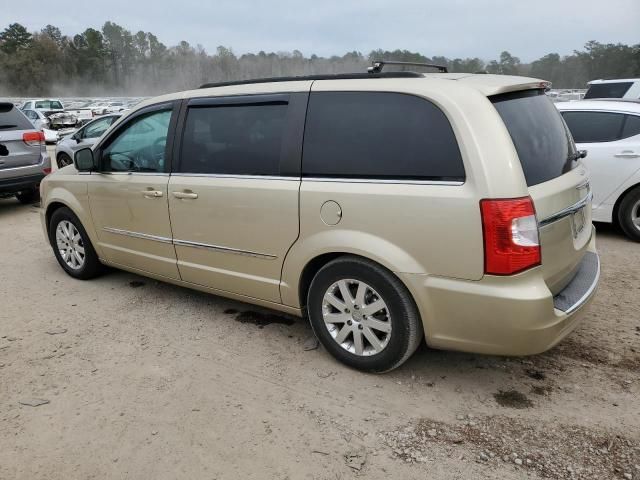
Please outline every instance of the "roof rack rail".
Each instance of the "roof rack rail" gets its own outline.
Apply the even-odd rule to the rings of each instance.
[[[202,84],[199,88],[209,88],[250,84],[279,82],[300,81],[321,80],[352,79],[385,78],[411,78],[422,77],[422,74],[408,71],[400,71],[400,72],[360,73],[328,74],[301,76],[270,77],[266,78],[261,78],[233,81],[209,83]]]
[[[448,70],[446,66],[434,64],[427,63],[415,62],[393,61],[382,60],[380,61],[373,61],[371,67],[368,67],[368,72],[371,74],[377,74],[381,73],[385,65],[413,66],[428,67],[437,69],[439,73],[448,73]]]

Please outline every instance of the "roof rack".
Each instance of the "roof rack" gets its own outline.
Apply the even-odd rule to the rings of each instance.
[[[367,68],[370,74],[377,74],[381,73],[385,65],[413,66],[428,67],[437,69],[439,73],[448,73],[447,67],[440,65],[427,63],[415,62],[391,61],[384,60],[380,61],[376,61],[372,62],[372,66]]]
[[[205,83],[198,88],[209,88],[250,84],[280,82],[298,81],[321,80],[352,79],[387,78],[415,78],[424,76],[420,73],[405,71],[399,71],[400,72],[358,73],[330,74],[302,76],[292,76],[278,77],[262,78],[223,82],[211,83]]]

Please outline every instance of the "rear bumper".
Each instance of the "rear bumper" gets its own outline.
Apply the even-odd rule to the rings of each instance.
[[[32,189],[37,187],[45,176],[46,175],[43,173],[5,179],[0,179],[0,193],[15,193],[20,191]]]
[[[540,353],[554,346],[573,330],[584,316],[595,294],[599,280],[599,261],[595,248],[595,234],[573,280],[555,298],[541,276],[539,268],[511,277],[485,276],[481,281],[469,281],[410,274],[399,274],[413,294],[422,316],[427,343],[434,348],[438,348],[499,355],[528,355]]]

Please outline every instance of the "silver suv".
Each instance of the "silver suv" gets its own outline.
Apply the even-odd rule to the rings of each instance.
[[[11,103],[0,103],[0,196],[4,197],[15,195],[21,203],[29,203],[37,201],[39,184],[44,177],[51,172],[50,158],[46,152],[44,134],[40,131],[36,131],[27,117]]]

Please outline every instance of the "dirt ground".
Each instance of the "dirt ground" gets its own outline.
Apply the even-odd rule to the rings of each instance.
[[[306,323],[243,304],[114,270],[90,282],[73,281],[57,264],[41,232],[37,207],[21,205],[12,199],[0,201],[0,477],[4,479],[241,479],[401,479],[640,478],[640,245],[631,243],[610,227],[599,226],[599,249],[603,266],[601,287],[585,322],[566,341],[546,354],[525,358],[504,358],[428,350],[424,345],[403,367],[386,375],[365,375],[339,365],[322,349],[304,350],[311,331]]]

